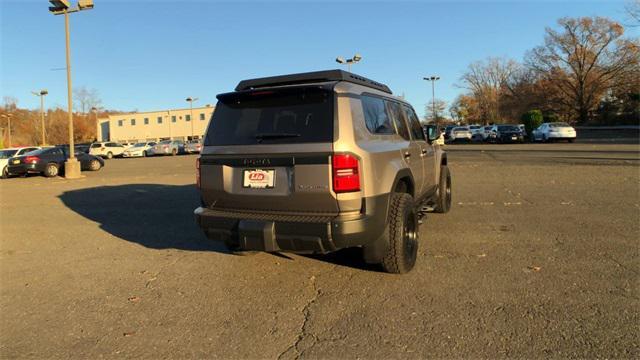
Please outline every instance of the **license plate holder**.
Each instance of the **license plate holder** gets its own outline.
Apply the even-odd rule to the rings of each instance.
[[[243,188],[260,189],[269,189],[275,187],[275,169],[244,169],[243,172],[243,180],[242,184]]]

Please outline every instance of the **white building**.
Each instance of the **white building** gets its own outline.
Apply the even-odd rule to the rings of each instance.
[[[99,118],[97,126],[97,141],[133,142],[142,141],[156,141],[168,139],[179,139],[186,140],[202,138],[207,127],[215,107],[211,106],[188,109],[179,109],[144,112],[140,112],[111,115],[105,118]]]

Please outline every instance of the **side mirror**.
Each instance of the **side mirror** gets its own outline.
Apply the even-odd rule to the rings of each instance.
[[[435,125],[427,125],[426,128],[427,137],[430,143],[438,139],[440,135],[440,133]]]

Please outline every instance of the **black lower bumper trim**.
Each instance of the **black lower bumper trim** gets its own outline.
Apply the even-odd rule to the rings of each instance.
[[[253,250],[273,252],[278,251],[286,251],[300,253],[328,253],[342,248],[367,245],[377,240],[383,232],[386,226],[386,218],[389,196],[388,194],[365,199],[365,213],[354,219],[345,220],[338,216],[323,222],[297,222],[270,220],[263,217],[259,219],[252,218],[242,219],[235,213],[225,216],[223,212],[202,207],[197,208],[194,212],[196,221],[210,239],[227,242],[235,245],[244,250]]]

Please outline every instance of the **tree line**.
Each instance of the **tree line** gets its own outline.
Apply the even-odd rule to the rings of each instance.
[[[6,95],[3,100],[3,105],[0,109],[0,127],[2,131],[0,139],[0,147],[5,147],[9,145],[9,120],[11,123],[11,146],[42,144],[42,125],[40,109],[34,110],[19,108],[17,99]],[[97,90],[79,86],[74,92],[74,111],[72,115],[74,126],[74,142],[90,142],[95,140],[97,132],[96,126],[97,118],[117,113],[113,111],[105,111],[101,106],[101,101]],[[45,109],[44,118],[45,141],[47,145],[65,144],[69,142],[68,121],[68,111],[59,107]]]
[[[466,124],[511,123],[519,122],[525,114],[534,110],[541,112],[545,121],[562,121],[582,125],[590,124],[597,125],[630,124],[638,125],[640,121],[640,49],[638,38],[624,37],[624,26],[610,19],[601,17],[560,18],[557,28],[546,28],[544,43],[527,52],[523,62],[505,58],[490,58],[471,63],[462,76],[460,87],[467,90],[453,101],[448,110],[453,121]],[[428,109],[428,118],[433,118],[432,110]],[[436,110],[444,108],[441,101]]]

